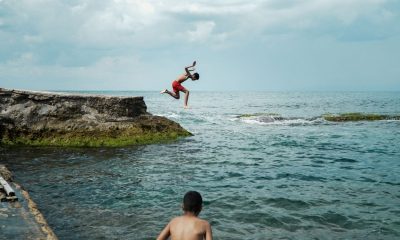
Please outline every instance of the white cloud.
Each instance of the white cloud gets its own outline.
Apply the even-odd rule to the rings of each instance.
[[[110,2],[102,8],[92,12],[90,16],[83,18],[83,29],[88,30],[92,29],[95,31],[107,31],[124,32],[139,31],[153,24],[157,21],[157,15],[154,6],[144,1],[124,0],[115,0],[114,2]]]
[[[287,29],[304,29],[324,26],[327,20],[337,25],[348,25],[352,23],[360,17],[371,18],[371,14],[380,10],[383,4],[388,1],[382,0],[330,0],[284,1],[270,0],[259,4],[256,11],[250,13],[247,19],[249,20],[248,24],[255,30],[268,30],[269,28],[280,27]]]
[[[165,11],[175,13],[185,13],[205,15],[217,15],[238,14],[249,13],[257,10],[258,6],[257,1],[253,1],[250,4],[249,1],[240,2],[236,3],[229,2],[223,3],[216,3],[215,1],[211,1],[200,3],[193,3],[186,1],[171,5],[171,8],[165,9]]]
[[[33,35],[24,35],[23,37],[23,41],[28,44],[35,44],[43,42],[43,40],[41,36]]]
[[[13,67],[24,66],[33,65],[35,62],[36,61],[33,53],[31,52],[24,52],[16,57],[16,58],[11,59],[5,63],[6,66]]]
[[[195,23],[195,29],[193,30],[189,30],[186,35],[187,35],[190,41],[194,42],[199,41],[201,42],[207,40],[210,36],[215,26],[215,23],[212,21],[205,21],[203,22],[199,22]]]
[[[197,38],[201,41],[210,38],[219,39],[240,37],[240,41],[247,37],[252,38],[256,35],[274,29],[280,29],[286,31],[309,29],[323,27],[324,22],[328,21],[338,25],[349,25],[361,17],[374,19],[375,23],[389,18],[394,14],[388,9],[381,9],[388,0],[310,0],[290,1],[286,0],[220,1],[203,0],[194,2],[178,0],[165,1],[161,0],[107,0],[103,1],[87,0],[76,1],[72,3],[52,0],[22,0],[16,3],[4,1],[5,10],[9,13],[7,23],[16,22],[15,26],[25,36],[36,36],[36,40],[32,38],[24,40],[30,42],[39,41],[65,42],[75,45],[111,48],[115,46],[139,46],[143,47],[174,42],[186,42],[180,37],[185,36],[193,43]],[[0,24],[4,25],[5,20],[0,20]],[[190,27],[194,25],[195,29]]]
[[[27,52],[10,61],[0,65],[0,71],[4,80],[1,84],[9,84],[14,81],[14,87],[21,88],[27,88],[20,85],[28,86],[28,88],[37,89],[124,89],[119,86],[143,89],[146,89],[147,82],[145,77],[149,75],[145,65],[142,64],[138,56],[106,56],[102,57],[92,64],[85,66],[72,67],[57,65],[44,66],[35,64],[35,58],[34,54]],[[13,87],[13,85],[8,86]]]
[[[118,71],[124,70],[121,72],[127,72],[128,69],[131,69],[140,65],[140,58],[137,56],[105,56],[101,58],[96,62],[96,63],[91,66],[95,71],[102,70],[100,69],[111,71],[120,70]]]

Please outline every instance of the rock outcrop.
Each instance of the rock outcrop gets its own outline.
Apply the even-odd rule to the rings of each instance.
[[[62,93],[0,89],[0,143],[6,145],[62,146],[83,147],[114,146],[122,146],[166,141],[191,134],[176,123],[166,118],[149,114],[143,97],[128,97],[93,95],[82,95]]]

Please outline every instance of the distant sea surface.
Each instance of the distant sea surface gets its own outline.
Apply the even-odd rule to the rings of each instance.
[[[190,190],[197,190],[203,195],[204,206],[200,216],[211,223],[215,239],[400,239],[400,121],[393,120],[348,122],[329,122],[321,118],[323,114],[357,112],[387,114],[400,114],[400,92],[192,92],[189,101],[192,109],[183,110],[183,100],[176,100],[156,92],[107,92],[90,93],[114,95],[143,96],[150,113],[167,117],[179,123],[195,135],[172,143],[119,148],[86,149],[28,148],[0,148],[1,163],[6,163],[14,172],[16,181],[26,188],[60,239],[154,239],[171,218],[181,214],[180,207],[183,195]]]

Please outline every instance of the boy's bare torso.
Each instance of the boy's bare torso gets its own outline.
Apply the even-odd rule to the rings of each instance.
[[[211,236],[207,236],[208,229],[211,229],[208,222],[199,218],[192,216],[181,216],[175,218],[171,220],[170,225],[171,240],[196,240],[211,239]]]
[[[188,75],[184,73],[184,74],[178,76],[176,80],[175,78],[175,81],[179,81],[177,82],[182,83],[188,79]]]

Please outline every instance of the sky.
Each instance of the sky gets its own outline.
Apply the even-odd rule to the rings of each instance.
[[[400,91],[400,0],[100,0],[0,0],[0,87],[7,88],[41,90],[142,90],[158,91],[171,86],[171,82],[189,65],[196,59],[200,80],[195,82],[185,82],[184,86],[191,90],[216,91]]]

